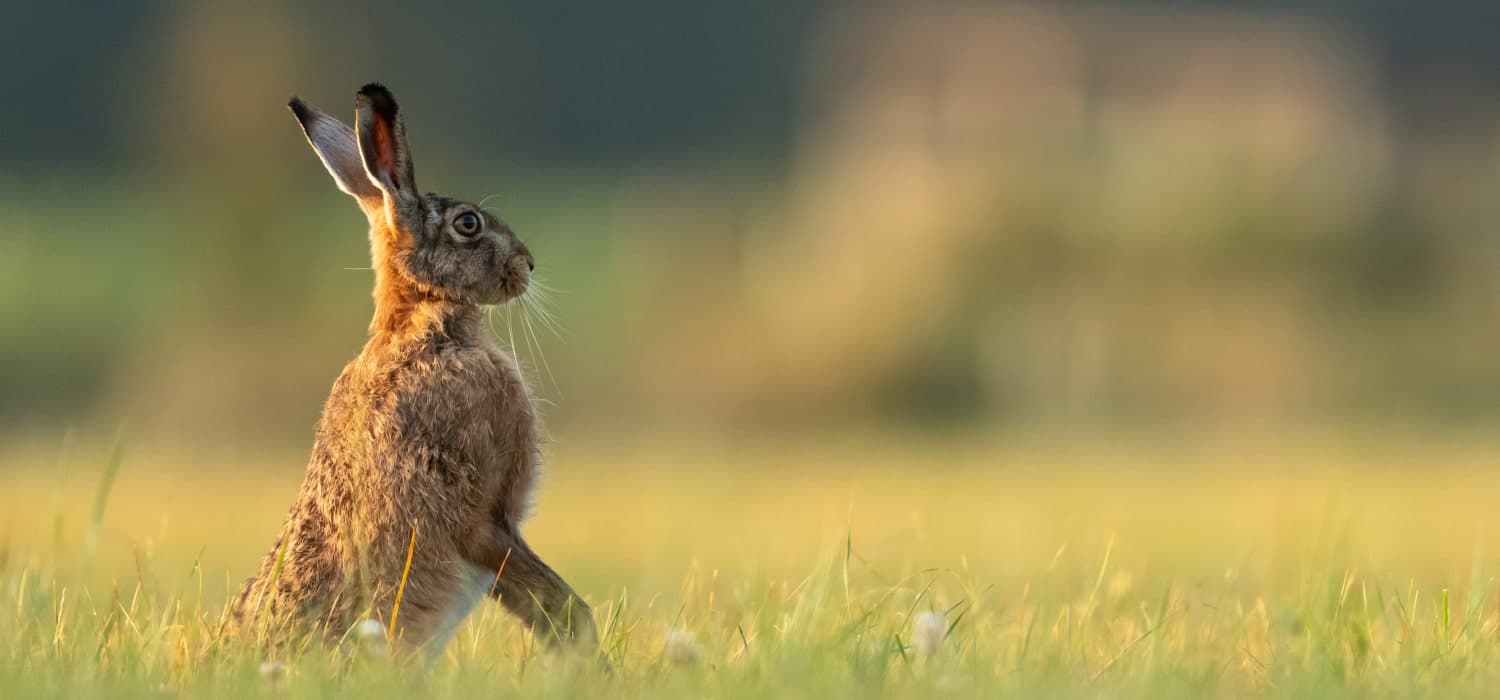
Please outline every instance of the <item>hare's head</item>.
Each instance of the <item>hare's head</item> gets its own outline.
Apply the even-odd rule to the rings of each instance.
[[[374,83],[365,86],[356,94],[354,129],[293,97],[289,104],[308,140],[341,190],[354,197],[370,221],[372,252],[376,272],[405,297],[426,297],[479,304],[499,304],[525,292],[535,263],[529,251],[509,227],[492,214],[471,203],[431,193],[423,194],[416,188],[411,153],[397,103],[387,88]]]

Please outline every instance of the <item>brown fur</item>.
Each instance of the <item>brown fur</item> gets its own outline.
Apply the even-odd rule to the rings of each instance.
[[[402,119],[388,90],[369,84],[356,97],[356,130],[293,99],[290,106],[339,187],[354,196],[369,219],[375,282],[375,314],[364,350],[340,374],[324,407],[301,492],[272,548],[231,608],[231,620],[239,633],[276,640],[314,630],[336,639],[365,615],[384,620],[401,648],[437,652],[464,613],[478,573],[495,578],[489,594],[550,639],[594,641],[595,633],[590,611],[563,580],[530,549],[519,531],[541,463],[533,398],[513,358],[497,346],[481,324],[483,305],[501,303],[525,292],[533,262],[528,250],[501,220],[471,204],[431,194],[418,195]],[[482,218],[482,232],[462,237],[453,226],[455,218],[471,212]],[[393,613],[414,530],[415,546],[398,613]]]

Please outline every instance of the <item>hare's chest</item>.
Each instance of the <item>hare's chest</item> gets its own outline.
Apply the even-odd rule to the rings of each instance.
[[[518,523],[528,514],[541,462],[538,418],[532,393],[514,359],[496,347],[486,350],[496,379],[490,408],[493,428],[495,460],[491,463],[492,491],[497,507],[511,522]]]

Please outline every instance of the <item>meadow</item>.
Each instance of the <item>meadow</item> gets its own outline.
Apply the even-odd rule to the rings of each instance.
[[[302,455],[80,440],[6,450],[0,502],[0,697],[720,697],[1480,697],[1500,679],[1500,600],[1494,573],[1500,475],[1490,469],[1500,445],[1461,436],[1441,443],[1380,436],[1346,440],[1079,440],[1010,436],[895,436],[874,431],[838,438],[558,437],[528,537],[593,605],[609,670],[587,655],[553,654],[494,605],[484,605],[432,667],[391,662],[378,641],[351,634],[345,644],[263,656],[215,641],[222,605],[261,557],[298,485]]]

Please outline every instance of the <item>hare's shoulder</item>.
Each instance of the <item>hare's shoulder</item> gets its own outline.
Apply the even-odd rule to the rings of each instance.
[[[512,415],[519,411],[530,413],[531,396],[513,362],[498,349],[477,343],[473,344],[438,344],[406,368],[407,405],[424,415],[440,416],[448,420],[490,423],[493,418]]]
[[[532,414],[531,395],[513,361],[496,348],[484,344],[457,343],[436,338],[411,346],[366,352],[349,364],[336,382],[329,403],[329,413],[349,415],[421,433],[442,435],[457,430],[493,430]]]

